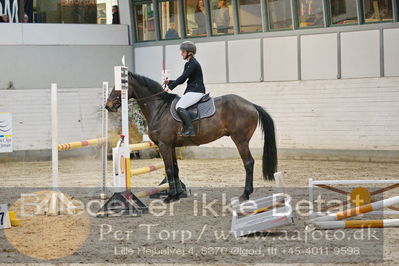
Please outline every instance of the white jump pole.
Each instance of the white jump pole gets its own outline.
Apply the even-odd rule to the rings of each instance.
[[[394,197],[379,201],[364,205],[354,208],[339,212],[320,217],[316,218],[311,221],[315,222],[336,221],[337,221],[348,218],[371,212],[375,210],[383,209],[383,208],[391,206],[395,204],[399,203],[399,196],[395,196],[397,197]]]
[[[51,124],[52,132],[51,130],[52,138],[52,183],[53,189],[57,189],[58,191],[59,185],[58,164],[58,120],[57,99],[57,84],[52,82],[51,87]]]
[[[108,111],[105,109],[105,105],[108,97],[109,90],[109,86],[108,82],[103,82],[103,99],[102,120],[102,137],[104,140],[102,147],[102,179],[103,177],[102,184],[102,191],[104,194],[106,193],[107,165],[108,140]]]
[[[52,151],[52,184],[53,188],[58,190],[59,186],[59,168],[58,154],[59,150],[58,139],[58,89],[56,83],[51,83],[51,125],[52,143],[51,147]],[[102,123],[102,186],[102,190],[105,194],[106,187],[107,169],[108,131],[108,113],[105,108],[105,104],[108,96],[109,90],[109,86],[108,82],[103,82],[103,96]],[[87,140],[90,142],[91,140]]]
[[[129,138],[128,115],[128,68],[124,66],[115,66],[114,70],[115,84],[115,90],[120,91],[121,93],[121,104],[122,126],[122,133],[123,137],[119,141],[117,147],[113,149],[114,178],[114,192],[118,193],[132,190],[131,189],[131,181],[130,158]]]
[[[333,221],[315,222],[314,224],[317,228],[322,229],[341,229],[346,228],[344,229],[353,228],[378,228],[395,227],[399,227],[399,219],[385,219],[381,220],[359,220],[337,221]]]

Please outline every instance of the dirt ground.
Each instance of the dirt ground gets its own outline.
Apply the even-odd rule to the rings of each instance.
[[[72,220],[67,216],[53,217],[41,216],[32,223],[32,218],[24,217],[20,226],[0,231],[0,263],[8,263],[41,262],[45,261],[67,263],[266,263],[375,263],[396,264],[399,258],[399,228],[371,229],[364,229],[370,238],[355,238],[357,231],[353,229],[339,230],[339,234],[345,234],[345,238],[330,240],[325,231],[318,230],[317,239],[309,229],[305,229],[307,218],[294,214],[295,224],[289,225],[241,238],[236,238],[229,234],[231,223],[231,212],[223,212],[223,194],[229,204],[231,197],[241,195],[244,183],[244,170],[240,160],[179,160],[180,175],[192,190],[194,195],[168,207],[164,213],[160,203],[152,205],[148,214],[144,214],[140,217],[117,217],[98,218],[91,216],[88,208],[87,216],[78,221]],[[279,170],[283,172],[288,194],[292,194],[293,203],[308,197],[307,185],[309,177],[315,180],[348,179],[399,179],[399,164],[355,162],[288,160],[279,160]],[[40,191],[51,186],[51,173],[50,162],[4,163],[0,164],[0,203],[9,203],[18,213],[17,202],[22,192]],[[88,192],[101,183],[101,168],[98,159],[66,159],[60,161],[60,186],[64,193],[87,204],[93,199]],[[274,183],[264,181],[261,177],[261,162],[256,160],[254,176],[254,198],[269,195],[273,192]],[[161,169],[132,179],[133,187],[152,187],[160,182],[163,176]],[[133,168],[161,163],[160,159],[132,160]],[[216,213],[204,208],[205,204],[213,200],[217,201],[211,206],[217,209]],[[108,162],[108,183],[112,184],[112,165]],[[90,235],[83,234],[81,228],[90,227]],[[399,189],[390,192],[389,195],[399,195]],[[145,199],[145,203],[149,204],[153,200]],[[225,233],[229,237],[219,237]]]

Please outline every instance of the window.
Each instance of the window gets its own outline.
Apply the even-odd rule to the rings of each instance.
[[[210,5],[212,18],[211,22],[212,28],[212,34],[215,35],[232,34],[234,33],[233,20],[232,11],[232,7],[230,3],[225,0],[210,0]]]
[[[392,21],[393,19],[392,2],[392,0],[365,0],[363,1],[364,9],[364,13],[365,21],[366,23],[375,22],[388,21]]]
[[[134,7],[134,14],[136,25],[136,40],[141,41],[156,40],[156,36],[155,25],[153,5],[152,3],[144,3],[142,4],[136,4]]]
[[[117,0],[97,0],[97,24],[120,24],[119,9]]]
[[[262,16],[260,0],[239,0],[238,3],[239,12],[239,16],[240,32],[257,32],[262,31]]]
[[[299,27],[311,27],[315,26],[320,27],[324,26],[324,22],[323,5],[322,0],[298,0],[297,3],[298,9]]]
[[[332,24],[351,24],[358,23],[356,0],[330,0],[331,19]]]
[[[34,1],[30,0],[24,0],[24,10],[26,15],[25,22],[21,19],[18,21],[22,22],[45,23],[64,23],[87,24],[112,24],[113,20],[113,6],[118,5],[118,0],[88,0],[84,1],[68,0],[38,0]],[[119,17],[119,13],[115,15]]]
[[[269,25],[270,29],[274,30],[281,29],[287,29],[292,28],[291,6],[290,0],[267,0],[268,6],[269,21]]]
[[[178,9],[178,4],[177,0],[170,0],[172,1],[168,1],[160,2],[159,5],[160,29],[161,33],[161,38],[164,39],[179,39],[181,35],[180,34],[179,14]]]
[[[207,35],[206,30],[206,16],[207,12],[206,12],[204,4],[204,0],[185,0],[185,8],[186,30],[186,34],[188,37],[201,36],[205,36]]]

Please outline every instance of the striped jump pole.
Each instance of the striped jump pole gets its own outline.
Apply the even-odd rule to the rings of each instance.
[[[130,151],[138,151],[147,149],[151,148],[156,147],[155,143],[154,143],[150,141],[146,142],[133,144],[130,144],[129,147]]]
[[[392,206],[393,205],[399,203],[399,196],[398,196],[390,198],[365,205],[339,212],[316,218],[311,221],[314,222],[335,221],[337,221],[348,218],[371,212],[375,210],[377,210]]]
[[[159,164],[157,165],[152,165],[145,167],[134,169],[131,170],[131,176],[136,176],[147,173],[160,169],[164,168],[164,164]]]
[[[355,228],[376,228],[395,227],[399,227],[399,219],[386,219],[382,220],[360,220],[338,221],[334,221],[314,222],[315,226],[320,229],[341,229],[346,228],[344,229]]]
[[[135,194],[137,198],[144,198],[160,192],[167,190],[169,188],[169,184],[167,183],[166,183],[154,188],[153,188],[143,191],[139,192]]]
[[[51,124],[52,146],[52,185],[53,189],[58,189],[59,185],[59,175],[58,166],[59,168],[58,159],[58,105],[57,88],[57,84],[52,82],[51,87]]]
[[[63,151],[75,149],[85,147],[91,146],[100,145],[104,144],[105,140],[104,138],[97,138],[95,139],[84,140],[80,141],[67,143],[62,144],[58,144],[58,151]]]

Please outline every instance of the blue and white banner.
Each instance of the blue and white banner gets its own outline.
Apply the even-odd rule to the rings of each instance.
[[[7,112],[1,113],[0,111],[0,153],[11,152],[13,151],[12,138],[13,137],[12,132],[12,114],[10,113],[5,113]]]

